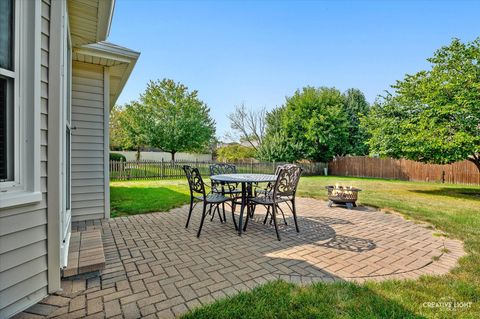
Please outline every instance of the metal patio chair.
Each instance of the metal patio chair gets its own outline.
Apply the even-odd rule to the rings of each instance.
[[[188,217],[185,228],[188,228],[189,223],[193,209],[199,202],[203,202],[203,208],[201,220],[197,235],[199,238],[203,225],[204,221],[207,215],[212,214],[211,221],[214,217],[216,212],[217,212],[221,222],[226,222],[225,216],[225,212],[223,209],[223,219],[219,209],[220,204],[224,204],[226,202],[231,201],[231,198],[225,196],[219,193],[215,193],[213,192],[207,193],[205,189],[206,185],[204,182],[198,169],[184,164],[183,169],[186,175],[189,184],[190,192],[190,204]],[[237,229],[236,221],[232,212],[235,228]],[[196,203],[195,200],[199,200]]]
[[[255,197],[257,197],[259,195],[264,195],[271,192],[273,189],[274,183],[270,182],[263,188],[255,188]],[[274,175],[278,175],[278,174],[280,170],[284,165],[278,165],[276,168]]]
[[[236,205],[235,199],[238,199],[241,195],[241,190],[239,187],[238,183],[228,183],[215,181],[211,181],[211,187],[213,193],[218,193],[224,195],[228,195],[232,200],[231,207],[232,205],[232,213],[236,212],[235,211]],[[227,174],[236,174],[237,170],[235,165],[226,163],[218,163],[209,165],[210,176],[214,175]]]
[[[277,179],[273,185],[272,190],[261,195],[250,199],[249,201],[253,206],[253,213],[257,205],[261,205],[267,207],[267,212],[264,221],[264,225],[270,215],[274,224],[277,237],[278,240],[281,240],[278,228],[276,216],[279,210],[282,214],[286,225],[286,220],[283,211],[278,204],[286,203],[292,212],[294,220],[296,231],[299,232],[296,213],[295,198],[298,183],[303,169],[297,165],[289,164],[280,168],[277,175]],[[247,213],[244,229],[245,231],[250,217]]]

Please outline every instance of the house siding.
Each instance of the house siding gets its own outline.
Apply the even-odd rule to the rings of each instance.
[[[74,61],[72,73],[72,125],[73,129],[72,134],[72,221],[77,221],[93,219],[101,219],[105,217],[104,170],[104,94],[104,71],[102,66]]]
[[[6,318],[37,302],[47,295],[47,185],[46,181],[47,171],[48,89],[49,48],[50,18],[50,0],[42,0],[42,10],[41,33],[41,100],[40,139],[41,147],[40,160],[42,201],[31,205],[27,205],[9,208],[0,209],[0,318]]]

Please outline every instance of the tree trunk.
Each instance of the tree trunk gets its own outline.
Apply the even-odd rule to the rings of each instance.
[[[141,157],[140,151],[141,153],[140,149],[141,150],[140,146],[137,147],[136,160],[139,161],[140,159],[140,155]]]
[[[171,161],[174,162],[175,160],[175,156],[176,152],[170,152],[171,154]]]
[[[478,155],[473,154],[473,156],[471,157],[469,157],[466,159],[474,163],[476,166],[480,174],[480,156]]]

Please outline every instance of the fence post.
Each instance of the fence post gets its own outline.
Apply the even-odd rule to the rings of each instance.
[[[165,169],[164,160],[162,156],[161,163],[161,178],[164,178],[165,174]]]

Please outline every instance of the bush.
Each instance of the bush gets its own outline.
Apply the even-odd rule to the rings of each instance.
[[[253,148],[240,145],[241,144],[231,144],[217,149],[217,159],[221,161],[233,162],[247,159],[255,157],[255,151]]]
[[[117,153],[110,153],[109,155],[110,161],[126,161],[126,157],[124,155]]]

